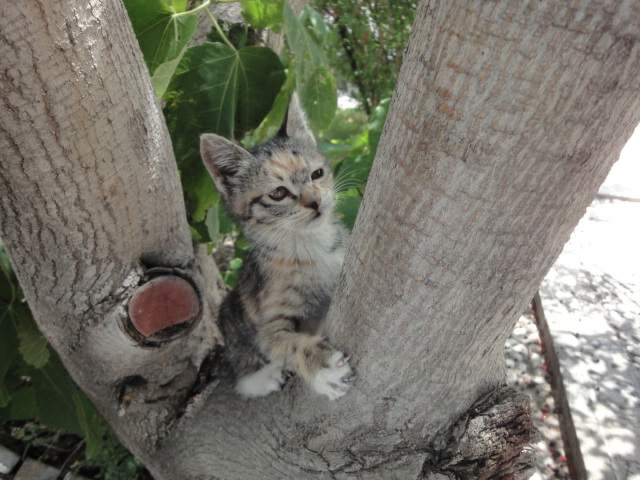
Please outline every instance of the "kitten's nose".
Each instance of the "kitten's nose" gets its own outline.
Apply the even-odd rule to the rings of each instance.
[[[300,200],[303,207],[312,209],[318,211],[319,209],[320,199],[316,195],[305,192],[301,196]]]

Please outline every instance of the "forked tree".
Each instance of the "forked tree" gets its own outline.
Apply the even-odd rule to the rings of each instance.
[[[334,403],[310,394],[293,380],[283,392],[250,402],[239,399],[229,387],[216,314],[222,294],[213,260],[192,245],[170,140],[125,10],[119,0],[24,0],[0,5],[0,232],[37,323],[76,380],[128,447],[145,463],[157,479],[448,478],[496,478],[522,474],[530,428],[526,399],[506,388],[503,350],[506,339],[640,119],[640,4],[634,0],[522,1],[421,1],[387,120],[325,331],[334,344],[350,353],[359,377],[349,394]]]

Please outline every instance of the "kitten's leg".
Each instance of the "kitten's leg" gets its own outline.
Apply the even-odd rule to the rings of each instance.
[[[278,319],[261,326],[258,331],[258,336],[262,347],[272,360],[282,362],[285,369],[292,370],[303,378],[318,394],[325,395],[332,400],[339,398],[345,394],[350,387],[355,376],[348,362],[348,357],[331,347],[323,337],[293,331],[293,324],[288,319]]]
[[[283,373],[283,367],[282,363],[276,362],[270,362],[258,370],[250,374],[241,377],[236,384],[235,389],[242,396],[250,398],[264,396],[281,389],[285,381]]]

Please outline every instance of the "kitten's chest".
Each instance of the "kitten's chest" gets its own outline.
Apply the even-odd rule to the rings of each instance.
[[[297,292],[301,297],[301,317],[302,321],[299,327],[301,331],[306,331],[310,333],[317,331],[320,323],[326,315],[335,289],[342,265],[344,254],[341,248],[340,251],[328,253],[314,263],[313,267],[299,272],[293,284]]]
[[[298,282],[301,284],[324,289],[332,291],[334,287],[341,269],[344,257],[344,251],[341,247],[333,251],[330,251],[318,249],[318,251],[312,253],[308,262],[311,264],[306,268],[301,268],[298,277]]]
[[[288,258],[295,266],[292,272],[292,281],[298,285],[313,288],[317,288],[332,291],[342,267],[344,256],[344,247],[342,243],[342,231],[327,228],[319,231],[314,235],[307,236],[302,239],[292,240],[289,245],[283,244],[283,255]]]
[[[305,325],[301,325],[301,329],[313,331],[318,322],[322,320],[327,310],[341,270],[344,254],[343,247],[332,249],[323,248],[313,249],[311,244],[307,244],[304,256],[296,257],[290,257],[274,263],[274,269],[270,277],[269,288],[264,292],[266,297],[277,298],[285,304],[297,312],[294,316],[299,317]]]

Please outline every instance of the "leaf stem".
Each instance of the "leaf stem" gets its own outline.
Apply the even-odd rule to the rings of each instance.
[[[193,8],[193,9],[182,12],[175,13],[171,16],[175,17],[173,18],[181,16],[188,15],[198,12],[199,10],[207,8],[210,4],[212,0],[205,0],[204,2],[196,7]]]
[[[206,9],[207,14],[208,14],[211,21],[218,34],[221,36],[226,45],[230,47],[233,51],[237,53],[237,50],[229,40],[220,26],[217,21],[215,17],[209,9]]]

